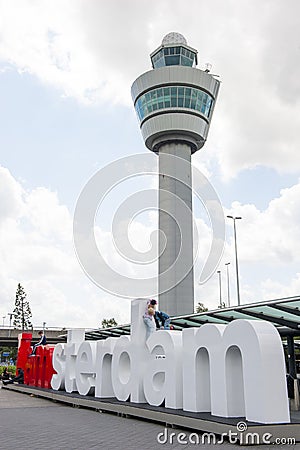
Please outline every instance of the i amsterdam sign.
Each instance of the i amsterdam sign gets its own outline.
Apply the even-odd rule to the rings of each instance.
[[[147,403],[154,406],[163,405],[167,408],[180,409],[195,412],[209,412],[213,415],[223,417],[244,417],[248,420],[261,423],[290,423],[284,355],[280,337],[274,325],[264,321],[238,319],[227,325],[206,324],[198,328],[189,328],[182,331],[173,331],[161,330],[152,334],[146,342],[146,330],[142,318],[146,303],[145,299],[132,300],[131,313],[131,335],[96,341],[84,341],[84,330],[68,330],[67,343],[59,343],[54,347],[38,348],[36,358],[27,358],[30,343],[23,340],[19,350],[18,365],[25,368],[25,384],[71,392],[103,398],[115,397],[120,401],[130,401],[136,403]],[[22,356],[26,351],[26,361],[22,361]]]

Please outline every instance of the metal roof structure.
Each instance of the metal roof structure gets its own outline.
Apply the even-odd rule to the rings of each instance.
[[[191,327],[198,327],[207,323],[218,324],[227,324],[232,321],[238,319],[265,320],[272,323],[278,330],[282,337],[289,335],[300,336],[300,296],[295,296],[273,300],[225,308],[199,313],[184,316],[172,317],[171,322],[175,330],[180,330]],[[130,334],[130,324],[126,324],[109,328],[105,328],[86,331],[85,336],[86,340],[100,340],[109,337],[117,337]]]

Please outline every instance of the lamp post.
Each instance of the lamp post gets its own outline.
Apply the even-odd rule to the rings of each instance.
[[[230,262],[226,263],[225,263],[227,274],[227,293],[228,307],[230,307],[230,293],[229,276],[229,268]]]
[[[234,228],[234,232],[235,250],[236,270],[236,276],[237,290],[237,294],[238,306],[240,306],[240,298],[239,279],[238,262],[237,247],[236,228],[236,220],[242,219],[242,217],[236,217],[229,215],[226,217],[229,218],[233,220]]]
[[[3,322],[3,329],[4,327],[4,321],[6,317],[7,316],[2,316]]]
[[[217,271],[219,278],[219,292],[220,302],[220,306],[218,307],[222,308],[222,296],[221,281],[221,271],[219,270]]]
[[[7,313],[7,314],[9,317],[9,332],[8,337],[12,336],[11,335],[11,327],[12,317],[16,316],[15,315],[14,313]]]

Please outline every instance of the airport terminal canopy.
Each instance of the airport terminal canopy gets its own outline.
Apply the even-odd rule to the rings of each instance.
[[[227,308],[218,309],[210,311],[183,316],[173,317],[171,322],[175,330],[180,330],[191,327],[198,327],[207,323],[220,324],[227,324],[234,320],[238,319],[265,320],[272,323],[278,330],[281,336],[286,336],[291,334],[295,336],[300,336],[300,296],[292,297],[250,304]],[[117,337],[130,334],[130,324],[104,329],[93,330],[86,332],[86,339],[91,340],[100,340],[109,337]]]
[[[178,65],[182,66],[186,66],[193,67],[197,64],[197,50],[192,48],[187,45],[187,41],[182,34],[174,32],[171,32],[164,37],[161,46],[157,49],[150,55],[153,69],[156,69],[161,67]]]

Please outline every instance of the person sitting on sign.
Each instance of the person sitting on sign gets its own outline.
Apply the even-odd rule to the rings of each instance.
[[[156,305],[157,305],[157,301],[153,299],[151,299],[147,301],[145,312],[143,315],[143,319],[146,326],[146,339],[156,330],[154,318]]]
[[[170,324],[171,320],[169,315],[162,311],[155,311],[155,315],[154,317],[157,329],[161,329],[162,328],[166,330],[170,330]]]
[[[46,341],[46,337],[43,331],[39,331],[40,340],[33,346],[33,348],[32,353],[28,356],[35,356],[36,351],[37,347],[41,346],[42,345],[46,345],[47,339]]]

